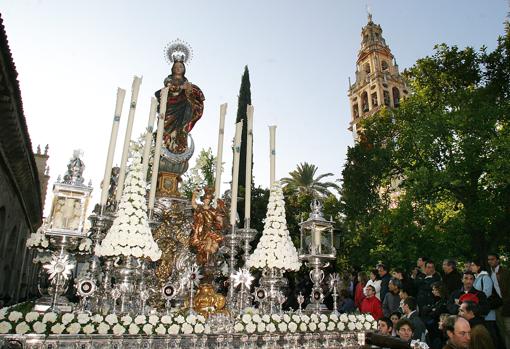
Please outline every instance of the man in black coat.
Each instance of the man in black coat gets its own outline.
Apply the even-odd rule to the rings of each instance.
[[[456,268],[456,262],[451,259],[445,259],[442,265],[444,273],[443,282],[445,289],[447,297],[448,297],[455,291],[462,287],[462,276]]]
[[[490,310],[486,295],[482,292],[475,289],[473,286],[475,278],[474,274],[470,271],[465,271],[462,278],[463,286],[459,289],[453,292],[450,297],[447,304],[447,308],[449,313],[456,316],[459,312],[459,308],[463,301],[472,301],[478,304],[480,315],[485,316]]]
[[[391,278],[388,269],[386,265],[381,263],[377,265],[377,267],[378,273],[381,279],[381,281],[380,300],[383,301],[386,295],[389,291],[389,282]]]
[[[432,293],[432,289],[431,285],[436,282],[441,281],[441,277],[435,270],[434,262],[429,260],[425,265],[425,277],[421,278],[417,278],[415,281],[417,291],[417,295],[416,300],[417,300],[418,308],[420,312],[420,316],[423,316],[422,310],[427,306],[431,306],[435,303],[435,299]]]

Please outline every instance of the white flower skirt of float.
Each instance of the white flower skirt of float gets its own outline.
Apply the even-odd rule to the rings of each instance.
[[[213,316],[207,319],[200,315],[189,315],[178,313],[160,316],[156,315],[123,316],[80,313],[40,313],[22,310],[29,308],[16,306],[0,310],[0,344],[10,347],[17,342],[17,348],[117,348],[207,348],[211,347],[232,348],[282,347],[291,348],[302,346],[315,347],[319,344],[327,348],[360,347],[364,345],[365,333],[376,329],[376,322],[370,314],[343,314],[339,316],[332,314],[302,314],[291,312],[270,315],[258,313],[256,309],[251,308],[235,318],[223,317],[227,324],[223,324],[221,329],[217,328],[218,321]]]

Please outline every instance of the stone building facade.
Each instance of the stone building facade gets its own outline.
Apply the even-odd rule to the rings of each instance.
[[[32,257],[25,247],[27,237],[38,228],[42,219],[42,205],[40,184],[38,172],[24,115],[16,68],[10,50],[2,18],[0,16],[0,304],[11,304],[28,297],[35,271],[31,262]]]
[[[354,140],[358,139],[360,128],[359,122],[364,118],[371,116],[383,107],[393,108],[397,108],[400,104],[401,99],[406,97],[409,92],[404,80],[400,74],[397,63],[390,49],[382,35],[382,30],[380,25],[374,23],[369,13],[367,25],[362,28],[361,36],[362,40],[356,63],[355,82],[349,86],[348,95],[351,108],[351,121],[349,125],[349,130],[353,132]]]

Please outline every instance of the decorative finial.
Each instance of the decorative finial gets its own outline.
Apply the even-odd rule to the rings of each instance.
[[[49,146],[50,145],[46,144],[44,152],[44,155],[48,155],[48,152]]]
[[[366,8],[368,19],[368,23],[372,23],[373,22],[372,19],[372,13],[370,5],[367,2]]]
[[[64,179],[64,183],[68,184],[77,185],[83,185],[84,179],[82,176],[85,166],[84,162],[80,158],[84,153],[80,150],[73,150],[73,156],[70,160],[69,164],[67,165],[68,169],[66,173],[63,178]]]
[[[184,63],[189,63],[191,60],[193,55],[193,51],[189,43],[179,39],[177,39],[167,44],[164,51],[165,53],[165,58],[170,65],[177,61]]]
[[[37,153],[35,154],[40,155],[41,153],[41,149],[40,145],[37,145]]]

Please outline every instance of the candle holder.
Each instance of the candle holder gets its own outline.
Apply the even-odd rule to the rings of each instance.
[[[251,248],[251,243],[257,234],[257,230],[250,228],[250,218],[245,218],[244,228],[240,229],[236,231],[239,237],[238,238],[243,250],[243,260],[245,265],[250,255]]]
[[[277,307],[278,301],[278,297],[281,292],[281,287],[286,286],[286,280],[283,275],[284,270],[276,268],[269,268],[265,267],[262,272],[262,276],[260,279],[260,284],[266,291],[266,297],[261,303],[263,311],[270,314],[279,313],[279,307]]]
[[[297,298],[298,306],[298,314],[302,314],[302,305],[304,302],[305,298],[302,294],[301,292],[300,292]]]
[[[332,314],[339,315],[340,315],[339,311],[338,310],[338,304],[337,302],[339,294],[338,293],[338,289],[340,286],[340,277],[338,273],[334,273],[329,276],[329,280],[328,282],[331,293],[333,300],[333,309]]]
[[[223,241],[225,254],[229,257],[228,259],[229,271],[229,275],[232,275],[234,272],[236,264],[236,260],[235,258],[238,252],[238,248],[239,244],[238,236],[235,232],[236,227],[232,227],[231,233],[224,235],[224,239]],[[235,288],[232,282],[229,282],[229,288],[227,300],[230,309],[234,309],[236,301],[235,292]]]

